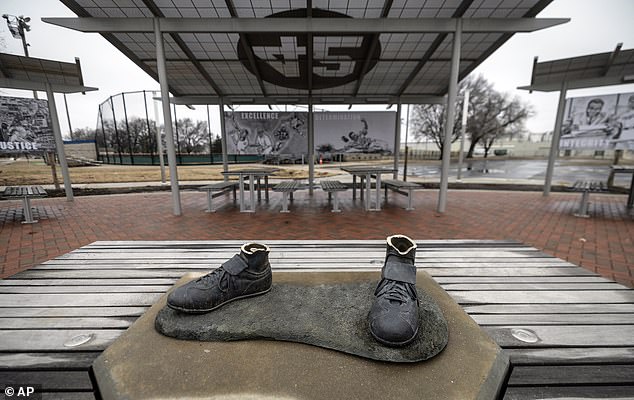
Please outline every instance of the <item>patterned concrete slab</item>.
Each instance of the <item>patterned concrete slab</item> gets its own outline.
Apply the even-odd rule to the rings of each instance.
[[[506,375],[509,360],[501,350],[477,325],[427,274],[419,271],[417,285],[435,300],[447,320],[449,335],[448,345],[439,355],[427,361],[416,363],[385,363],[299,343],[264,340],[249,340],[230,342],[205,342],[173,339],[160,334],[154,328],[156,316],[165,305],[165,295],[96,360],[93,366],[100,392],[104,399],[206,398],[221,399],[317,399],[328,398],[347,399],[370,398],[399,399],[489,399],[495,397]],[[307,273],[281,272],[274,274],[274,282],[306,283],[378,281],[379,272],[337,272]],[[180,280],[181,284],[199,275],[189,275]]]

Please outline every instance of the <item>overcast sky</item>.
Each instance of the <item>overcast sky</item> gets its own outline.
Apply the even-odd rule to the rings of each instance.
[[[528,121],[527,128],[534,133],[553,130],[558,93],[528,93],[515,88],[530,83],[533,58],[538,55],[540,61],[571,57],[594,53],[612,51],[619,42],[623,42],[623,49],[634,49],[634,0],[555,0],[537,17],[567,17],[572,19],[570,23],[533,33],[517,34],[473,72],[481,74],[495,85],[498,90],[520,96],[535,106],[536,115]],[[100,88],[94,92],[66,95],[73,129],[87,127],[96,128],[98,105],[112,95],[123,92],[143,90],[158,90],[158,84],[98,34],[82,33],[43,23],[41,17],[75,17],[73,13],[57,0],[1,0],[0,5],[0,14],[24,15],[31,17],[31,31],[27,33],[30,56],[74,63],[74,57],[80,57],[85,85]],[[0,51],[19,55],[23,54],[21,41],[12,37],[3,19],[0,23]],[[568,97],[582,96],[607,93],[634,92],[634,84],[602,88],[570,91]],[[56,95],[62,132],[67,137],[69,129],[62,95]],[[195,116],[201,119],[206,118],[203,107],[198,106],[196,112],[178,109],[178,117]],[[217,105],[213,106],[211,114],[212,131],[219,132]],[[2,94],[30,98],[31,92],[0,89]],[[369,107],[354,106],[353,110],[365,110]],[[45,94],[41,93],[40,98],[45,98]]]

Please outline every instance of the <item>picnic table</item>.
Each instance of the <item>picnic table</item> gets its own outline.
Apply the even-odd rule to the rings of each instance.
[[[254,186],[257,179],[258,200],[261,200],[261,188],[260,181],[264,177],[265,195],[266,202],[269,200],[268,185],[268,176],[280,170],[277,168],[247,168],[243,169],[221,172],[225,176],[238,176],[239,182],[239,196],[240,212],[255,212],[255,201]],[[249,182],[249,207],[245,208],[244,193],[244,183],[245,177]]]
[[[534,248],[512,241],[470,240],[417,240],[417,267],[429,273],[448,293],[508,354],[512,365],[501,395],[502,399],[567,398],[634,398],[634,291],[572,264],[545,254]],[[0,281],[0,381],[4,384],[38,384],[45,393],[43,399],[93,399],[99,397],[90,372],[92,361],[171,287],[177,279],[189,272],[206,272],[236,253],[242,241],[111,241],[91,244]],[[305,271],[377,271],[383,265],[386,243],[382,240],[340,240],[336,241],[268,241],[271,251],[270,261],[274,271],[301,273]]]
[[[340,167],[340,169],[353,175],[353,199],[356,199],[356,181],[357,175],[360,179],[360,194],[362,199],[364,199],[363,192],[363,184],[365,179],[365,191],[366,193],[364,203],[366,211],[380,211],[381,207],[380,193],[381,191],[381,174],[393,174],[397,171],[394,167],[381,166],[365,165],[363,166],[356,166]],[[374,175],[375,179],[375,208],[371,208],[371,179]]]
[[[33,219],[32,211],[30,201],[31,198],[47,197],[47,193],[42,186],[8,186],[0,193],[0,197],[10,199],[22,199],[23,203],[23,211],[25,220],[21,223],[28,224],[38,223],[38,221]]]

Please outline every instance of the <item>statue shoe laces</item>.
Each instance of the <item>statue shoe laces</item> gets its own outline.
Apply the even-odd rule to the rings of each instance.
[[[266,245],[254,243],[246,243],[241,248],[241,252],[235,255],[210,273],[177,288],[170,293],[167,300],[167,304],[170,308],[187,313],[205,313],[216,309],[232,301],[262,294],[270,291],[272,283],[272,273],[268,258],[269,249]]]
[[[373,337],[382,344],[389,346],[404,346],[414,340],[419,331],[419,306],[416,288],[416,273],[415,260],[416,244],[408,237],[401,235],[395,235],[387,238],[387,246],[386,257],[382,272],[381,279],[374,293],[375,297],[368,316],[369,329]]]

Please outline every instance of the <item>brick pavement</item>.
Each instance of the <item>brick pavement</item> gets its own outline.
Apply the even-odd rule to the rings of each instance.
[[[289,214],[281,214],[281,194],[271,193],[271,202],[260,202],[255,214],[240,213],[228,196],[215,199],[216,204],[228,204],[215,213],[205,214],[206,195],[200,192],[182,191],[183,216],[172,216],[171,196],[169,192],[76,197],[74,202],[67,202],[63,197],[33,200],[34,216],[41,221],[33,225],[21,224],[22,210],[21,201],[0,201],[0,276],[5,277],[98,240],[204,240],[223,239],[252,240],[295,239],[381,239],[391,234],[402,233],[417,239],[512,239],[536,247],[546,253],[569,261],[634,288],[634,216],[625,209],[625,195],[591,195],[590,219],[573,217],[580,194],[556,193],[547,198],[536,192],[450,190],[446,214],[436,214],[437,190],[423,190],[416,192],[413,202],[417,210],[409,212],[404,209],[406,197],[390,193],[389,204],[380,212],[364,212],[359,199],[352,201],[350,190],[342,195],[341,214],[332,214],[325,194],[317,189],[313,197],[308,196],[307,191],[297,192]]]

